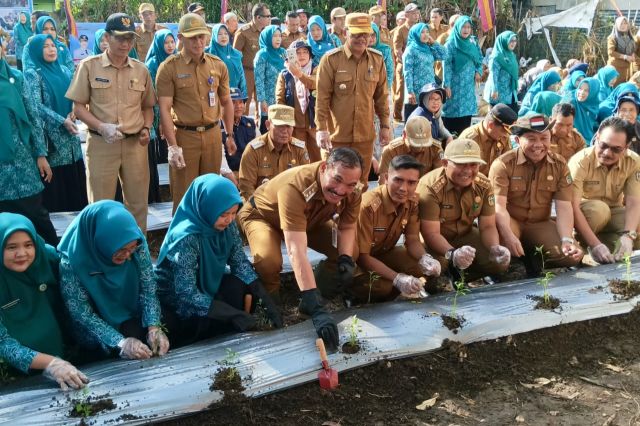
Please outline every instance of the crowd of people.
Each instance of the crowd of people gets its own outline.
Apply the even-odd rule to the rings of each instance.
[[[452,15],[447,22],[442,9],[431,10],[426,24],[419,7],[411,2],[395,17],[396,27],[389,31],[387,11],[375,5],[366,13],[332,9],[329,22],[302,9],[286,13],[284,26],[274,23],[268,4],[255,4],[248,24],[240,28],[234,12],[210,29],[203,5],[193,2],[179,22],[177,35],[158,24],[153,4],[139,6],[140,26],[127,13],[112,14],[95,37],[94,53],[75,65],[66,45],[58,39],[56,21],[47,15],[32,19],[31,33],[24,13],[15,36],[21,41],[20,71],[0,60],[0,186],[0,232],[4,259],[0,276],[0,358],[23,373],[40,370],[63,387],[81,388],[90,380],[65,358],[65,348],[77,344],[88,358],[115,356],[143,360],[210,336],[255,328],[257,311],[276,328],[282,327],[280,290],[284,243],[300,293],[299,313],[310,316],[316,331],[331,351],[339,345],[338,327],[325,302],[338,297],[347,305],[421,297],[440,290],[441,277],[497,280],[518,257],[532,277],[542,272],[536,248],[543,247],[546,268],[576,268],[587,252],[598,263],[615,263],[640,247],[640,90],[640,40],[625,18],[618,18],[608,40],[610,64],[591,74],[586,64],[572,58],[563,69],[543,59],[521,77],[516,55],[517,35],[509,30],[499,34],[489,53],[482,54],[470,16]],[[148,204],[157,196],[157,162],[169,162],[173,218],[154,263],[146,238]],[[59,241],[48,212],[80,211]],[[314,270],[308,258],[309,247],[327,256]],[[87,125],[86,156],[82,151],[77,119]],[[404,121],[402,135],[392,141],[393,127]],[[373,175],[380,185],[368,189]],[[245,254],[243,245],[249,245],[252,261]],[[253,101],[255,117],[248,116]]]

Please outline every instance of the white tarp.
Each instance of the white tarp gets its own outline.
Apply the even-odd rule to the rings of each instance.
[[[599,0],[589,0],[564,11],[554,14],[538,17],[534,17],[528,16],[524,21],[527,33],[527,38],[531,39],[534,34],[541,34],[542,27],[578,28],[590,30],[591,29],[594,16]]]

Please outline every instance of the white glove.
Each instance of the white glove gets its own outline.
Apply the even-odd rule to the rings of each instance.
[[[169,341],[166,335],[162,330],[156,328],[151,330],[147,334],[147,342],[153,353],[161,356],[167,353],[170,346]]]
[[[618,241],[618,248],[613,255],[616,261],[620,261],[628,254],[632,253],[633,249],[633,240],[629,237],[623,234]]]
[[[470,246],[463,246],[460,248],[455,250],[453,254],[453,263],[455,267],[462,270],[467,269],[473,262],[475,258],[476,249]]]
[[[615,258],[611,253],[606,245],[601,243],[589,250],[593,259],[597,262],[601,264],[607,264],[615,262]]]
[[[182,148],[176,145],[168,145],[168,161],[171,167],[179,169],[186,167],[186,164],[184,160]]]
[[[43,372],[43,376],[58,383],[63,391],[67,391],[70,387],[74,389],[79,389],[84,387],[89,381],[89,380],[84,374],[71,364],[68,362],[59,358],[55,357],[46,367]]]
[[[332,148],[330,140],[330,133],[327,131],[317,131],[316,134],[316,140],[318,147],[328,151]]]
[[[132,337],[129,337],[122,340],[117,344],[120,349],[120,357],[127,359],[147,359],[152,356],[152,352],[149,347],[137,339]]]
[[[506,247],[499,245],[493,245],[490,250],[490,255],[493,262],[499,265],[508,265],[510,261],[511,257],[510,251]]]
[[[440,263],[429,254],[425,253],[419,260],[419,264],[425,276],[439,276],[441,272],[441,267]]]
[[[422,290],[424,285],[420,279],[410,275],[400,273],[396,275],[393,281],[393,286],[395,286],[403,295],[407,296],[415,294]]]
[[[119,129],[117,124],[101,123],[97,130],[107,143],[113,143],[118,140],[124,139],[124,136]]]

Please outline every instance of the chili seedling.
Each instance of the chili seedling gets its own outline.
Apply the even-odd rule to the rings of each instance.
[[[460,270],[460,280],[456,281],[454,284],[455,293],[452,302],[451,317],[456,318],[457,316],[457,301],[458,297],[461,297],[467,294],[469,290],[466,286],[466,278],[464,270]]]
[[[381,276],[375,271],[369,271],[369,289],[367,305],[371,303],[371,298],[372,288],[373,284],[381,278]]]
[[[349,339],[349,344],[352,346],[356,346],[359,340],[358,338],[359,334],[362,330],[362,329],[359,323],[359,320],[356,315],[353,315],[350,323],[348,327]]]
[[[625,275],[625,279],[627,283],[627,288],[631,288],[631,254],[629,253],[623,257],[623,261],[625,265],[625,271],[626,269]]]
[[[545,274],[537,280],[537,283],[543,287],[543,298],[545,303],[549,303],[550,297],[548,289],[550,281],[555,277],[555,274],[545,269],[545,256],[549,253],[544,251],[544,246],[535,246],[535,253],[541,257],[541,261],[542,271]]]

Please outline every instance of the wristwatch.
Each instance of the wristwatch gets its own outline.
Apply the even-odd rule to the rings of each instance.
[[[575,240],[573,238],[569,237],[562,237],[561,239],[561,243],[575,244]]]
[[[447,250],[445,254],[445,259],[448,261],[452,260],[453,256],[454,253],[456,249],[454,248],[450,248],[452,249]]]
[[[635,241],[637,239],[638,235],[637,231],[634,231],[626,230],[621,233],[624,237],[624,235],[628,236],[631,240]]]
[[[150,134],[150,127],[146,126],[142,126],[144,127],[141,129],[146,129]]]
[[[390,129],[390,126],[382,124],[380,126],[381,129]]]

